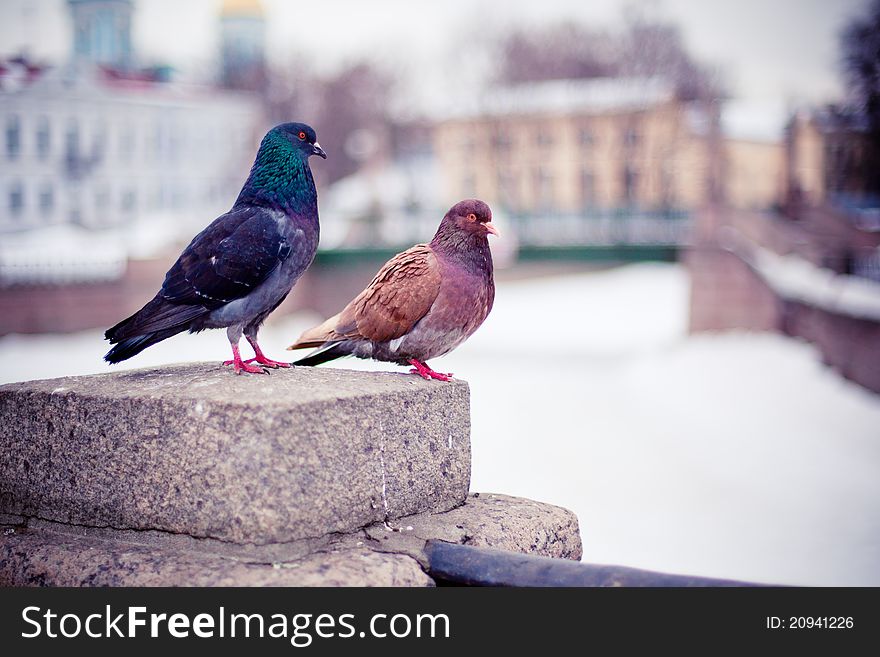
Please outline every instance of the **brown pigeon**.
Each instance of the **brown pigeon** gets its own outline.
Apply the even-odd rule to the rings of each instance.
[[[489,206],[480,200],[471,199],[458,202],[445,215],[430,244],[419,244],[395,256],[382,267],[368,286],[339,313],[318,326],[304,332],[288,349],[317,348],[312,353],[297,361],[296,365],[316,365],[344,356],[367,358],[413,366],[411,373],[417,373],[426,379],[450,380],[452,375],[435,372],[427,365],[426,360],[445,355],[466,340],[485,320],[492,308],[494,296],[493,264],[487,238],[489,232],[497,236]]]

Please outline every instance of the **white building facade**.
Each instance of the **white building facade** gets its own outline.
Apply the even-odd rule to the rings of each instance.
[[[187,225],[205,221],[205,214],[217,213],[230,206],[254,156],[261,116],[260,105],[249,95],[174,84],[101,79],[99,70],[50,70],[30,83],[0,90],[0,119],[2,126],[0,232],[7,233],[66,223],[97,229],[118,227],[162,216]]]
[[[0,283],[49,279],[53,271],[82,271],[84,279],[101,268],[88,265],[100,243],[117,258],[150,257],[185,240],[231,207],[251,165],[265,126],[261,100],[252,93],[168,81],[154,71],[140,71],[131,65],[130,30],[131,0],[69,0],[74,30],[74,50],[68,62],[52,67],[38,66],[21,58],[0,61]],[[53,269],[50,251],[85,263]]]

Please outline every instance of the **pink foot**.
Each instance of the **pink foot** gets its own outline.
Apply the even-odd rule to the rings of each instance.
[[[238,363],[234,363],[234,370],[237,375],[239,375],[244,372],[255,374],[268,374],[268,371],[261,367],[249,365],[247,362],[242,362]]]
[[[249,363],[256,359],[250,359],[246,361],[242,361],[237,345],[233,345],[232,348],[234,358],[223,362],[223,365],[233,365],[235,374],[239,375],[243,372],[254,374],[268,374],[268,371],[260,367],[249,365]]]
[[[265,357],[262,353],[244,362],[248,363],[255,361],[260,364],[272,368],[290,368],[292,364],[288,362],[278,361]]]
[[[264,357],[262,359],[259,357],[254,357],[241,362],[245,364],[256,362],[266,367],[273,368],[288,368],[292,365],[288,362],[277,361]],[[230,365],[234,363],[234,360],[225,360],[222,365]]]
[[[254,349],[255,353],[255,357],[244,362],[249,363],[255,360],[258,363],[264,366],[272,368],[290,368],[292,363],[273,360],[264,355],[255,338],[247,337],[247,339]]]
[[[255,374],[268,374],[268,371],[260,367],[249,365],[249,363],[255,359],[250,359],[247,361],[242,361],[239,359],[238,361],[232,360],[224,361],[223,365],[233,365],[234,367],[235,374],[240,374],[243,372]]]
[[[410,359],[409,362],[413,367],[410,371],[411,374],[416,373],[426,380],[434,379],[442,381],[448,381],[452,380],[452,373],[439,373],[434,371],[425,363],[423,363],[415,359]]]

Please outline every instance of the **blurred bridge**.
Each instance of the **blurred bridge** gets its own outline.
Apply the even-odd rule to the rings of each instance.
[[[619,208],[610,210],[593,210],[578,214],[550,212],[538,214],[508,213],[500,209],[495,211],[493,221],[500,228],[502,239],[491,241],[497,265],[506,266],[518,260],[587,260],[617,262],[649,260],[674,260],[680,247],[689,244],[693,219],[691,213],[685,210],[643,211]],[[318,261],[327,264],[387,257],[415,243],[427,241],[436,229],[438,216],[443,216],[440,210],[419,210],[388,214],[384,216],[322,216],[322,247],[319,251]]]
[[[512,216],[509,222],[518,247],[518,259],[525,260],[552,259],[574,259],[620,261],[655,260],[675,260],[678,248],[688,243],[692,223],[690,213],[684,211],[652,212],[618,210],[598,211],[583,215],[567,214],[550,214],[539,216]]]
[[[172,243],[160,253],[138,258],[130,249],[135,238],[120,230],[93,231],[68,227],[34,230],[0,242],[0,334],[66,332],[110,325],[137,309],[152,296],[184,243]],[[510,215],[498,210],[495,219],[503,238],[491,241],[496,268],[507,271],[521,261],[535,264],[509,272],[515,276],[535,275],[534,266],[544,273],[587,263],[615,263],[676,260],[680,248],[688,243],[692,216],[683,212],[657,214],[620,211],[585,215],[544,214],[540,216]],[[377,217],[346,217],[336,214],[322,215],[322,246],[312,266],[278,313],[308,309],[327,317],[361,290],[382,264],[394,254],[434,235],[441,212],[422,209]]]

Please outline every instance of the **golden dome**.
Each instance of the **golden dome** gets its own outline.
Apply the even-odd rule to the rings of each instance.
[[[224,0],[221,11],[221,16],[242,16],[263,17],[264,13],[262,5],[259,0]]]

